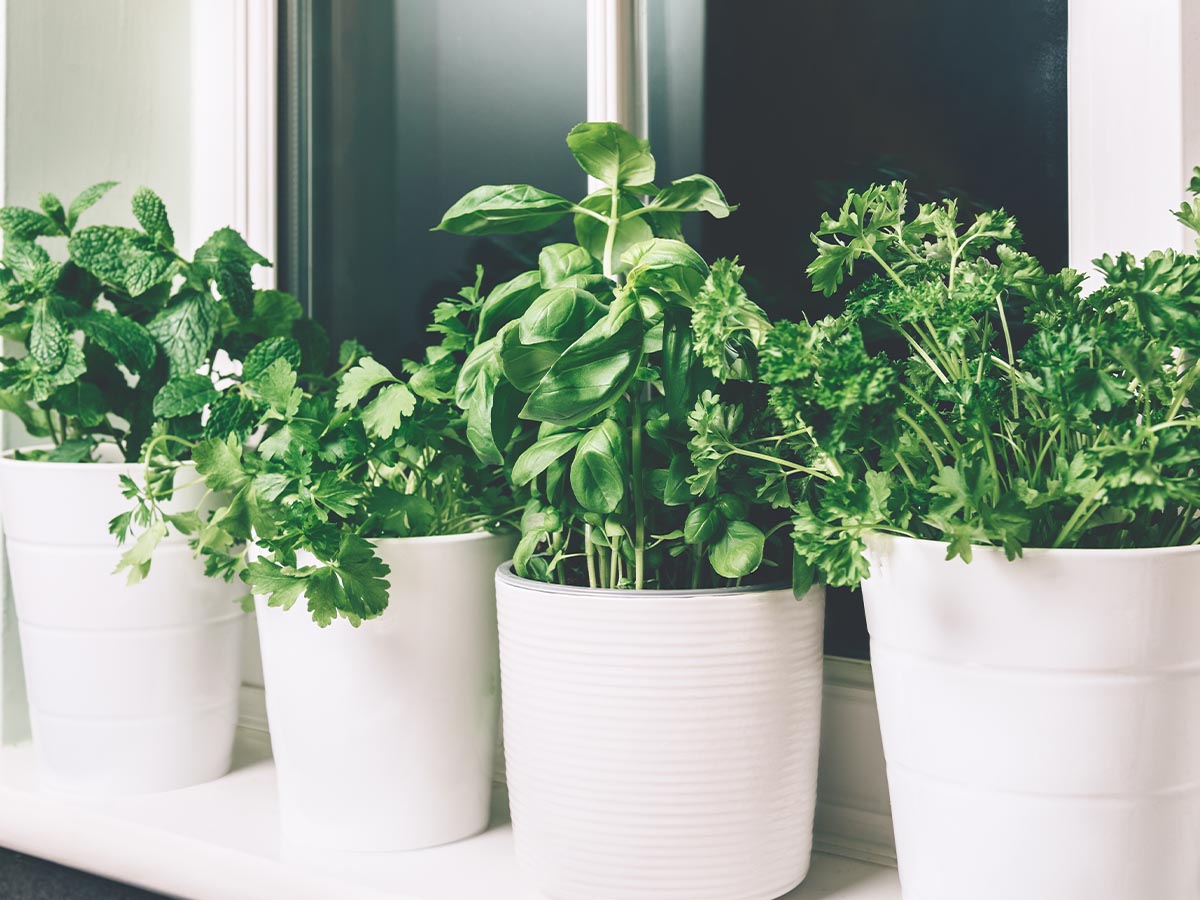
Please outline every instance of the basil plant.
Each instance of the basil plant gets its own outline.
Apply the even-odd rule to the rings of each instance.
[[[528,185],[488,185],[473,190],[448,209],[438,229],[466,236],[545,231],[570,219],[574,241],[546,240],[535,268],[490,289],[481,305],[476,344],[458,376],[454,398],[465,414],[468,440],[486,464],[510,466],[513,485],[529,492],[513,566],[520,577],[597,588],[663,589],[721,587],[782,577],[777,564],[791,559],[785,514],[775,506],[788,498],[747,471],[756,453],[752,446],[770,423],[765,393],[756,380],[757,348],[772,326],[741,285],[742,267],[727,258],[710,266],[681,236],[680,215],[700,211],[722,219],[733,210],[713,180],[697,174],[657,187],[655,160],[647,143],[612,123],[583,123],[569,132],[566,144],[583,170],[603,185],[578,203]],[[508,448],[522,421],[537,424],[536,440],[516,456]]]

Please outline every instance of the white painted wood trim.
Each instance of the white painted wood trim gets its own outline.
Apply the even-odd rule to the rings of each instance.
[[[197,244],[218,227],[231,226],[241,232],[251,246],[273,261],[277,254],[277,0],[191,0],[192,68],[192,150],[191,195],[192,233]],[[271,288],[275,282],[274,270],[256,269],[256,285]]]
[[[1200,10],[1194,0],[1144,0],[1138,3],[1098,2],[1094,0],[1068,0],[1068,104],[1070,264],[1084,272],[1092,270],[1091,260],[1107,252],[1130,250],[1141,255],[1153,249],[1190,246],[1183,229],[1168,212],[1178,208],[1193,164],[1200,163],[1200,86],[1197,80]]]

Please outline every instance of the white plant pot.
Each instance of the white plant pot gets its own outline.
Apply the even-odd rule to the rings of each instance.
[[[806,876],[810,859],[816,787],[822,678],[824,594],[818,587],[798,602],[790,590],[620,591],[562,587],[517,578],[506,565],[497,575],[506,766],[518,861],[541,890],[555,900],[771,900],[789,891]]]
[[[1194,900],[1200,896],[1200,547],[1138,550],[1025,550],[1024,558],[1010,563],[998,549],[975,547],[973,562],[946,561],[944,543],[881,536],[870,541],[871,576],[863,583],[874,673],[891,795],[904,900]]]
[[[0,502],[22,651],[36,761],[42,782],[51,789],[74,792],[116,794],[164,791],[212,780],[228,772],[238,715],[244,614],[235,601],[242,589],[206,576],[183,537],[172,534],[158,546],[148,578],[129,587],[126,573],[113,574],[123,552],[107,528],[111,518],[131,508],[131,501],[122,496],[119,475],[142,479],[141,465],[118,463],[55,463],[23,461],[0,458]],[[181,488],[167,509],[194,509],[205,489],[199,485]],[[196,477],[191,469],[176,473],[180,486]]]
[[[311,621],[302,596],[289,611],[257,603],[268,718],[277,773],[282,831],[288,841],[329,850],[397,851],[443,844],[478,833],[488,825],[499,699],[494,571],[516,546],[514,535],[475,534],[376,540],[380,558],[391,567],[389,605],[382,615],[355,628],[340,617],[323,630]]]

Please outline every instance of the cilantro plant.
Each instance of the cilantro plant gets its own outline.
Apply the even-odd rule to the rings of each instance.
[[[302,594],[313,619],[323,627],[340,615],[355,624],[382,614],[388,603],[387,566],[378,558],[373,542],[380,538],[455,534],[502,529],[518,516],[501,470],[480,463],[467,442],[465,418],[453,403],[454,385],[465,355],[473,346],[480,319],[482,271],[476,284],[438,306],[432,330],[441,337],[422,363],[409,363],[398,377],[349,340],[340,347],[336,371],[322,375],[324,360],[308,359],[299,341],[279,335],[260,342],[247,353],[241,369],[212,405],[203,437],[194,441],[164,432],[147,444],[147,476],[143,484],[125,484],[137,507],[112,524],[119,533],[135,521],[145,528],[123,559],[135,580],[147,572],[154,549],[171,526],[190,537],[193,547],[206,558],[209,575],[245,579],[254,594],[266,596],[270,605],[290,608]],[[211,496],[197,509],[179,515],[162,506],[175,466],[158,448],[183,443]]]
[[[696,588],[737,584],[744,578],[774,578],[778,558],[788,558],[785,515],[772,504],[788,498],[773,484],[762,492],[750,469],[755,450],[708,454],[711,446],[754,441],[771,424],[764,391],[756,384],[757,349],[771,325],[739,284],[743,269],[734,261],[720,259],[711,267],[681,238],[680,214],[699,211],[723,218],[733,210],[714,181],[696,174],[657,188],[655,161],[647,144],[612,123],[585,123],[570,131],[566,143],[583,170],[603,185],[577,203],[528,185],[489,185],[472,190],[449,209],[438,227],[457,234],[482,235],[542,231],[571,216],[575,242],[547,242],[534,269],[495,287],[482,302],[475,348],[465,362],[455,388],[456,401],[466,414],[467,436],[481,461],[492,466],[511,462],[513,484],[531,491],[521,522],[522,536],[513,564],[519,576],[545,581],[610,588]],[[503,449],[521,419],[539,423],[535,442],[514,458]]]
[[[16,207],[0,208],[0,228],[4,236],[3,266],[0,270],[0,334],[26,350],[22,357],[5,359],[0,374],[0,407],[18,416],[31,435],[50,439],[53,450],[22,453],[22,457],[74,462],[91,459],[98,443],[116,444],[125,460],[136,461],[156,422],[169,422],[174,430],[197,433],[202,409],[216,397],[213,364],[221,351],[235,355],[252,340],[290,326],[288,307],[270,295],[255,295],[251,285],[251,267],[269,264],[234,231],[224,227],[207,239],[190,261],[179,253],[163,201],[145,187],[135,192],[131,206],[139,228],[100,225],[78,228],[80,217],[115,185],[107,181],[86,189],[66,207],[55,195],[41,194],[39,210]],[[66,259],[60,262],[42,243],[65,239]]]
[[[1185,545],[1200,542],[1200,484],[1196,477],[1200,454],[1200,257],[1167,250],[1139,260],[1127,253],[1095,260],[1105,284],[1088,294],[1079,274],[1069,269],[1053,274],[1021,250],[1015,220],[998,210],[961,222],[954,201],[908,208],[902,183],[850,193],[840,210],[824,217],[814,239],[819,255],[808,269],[815,291],[844,294],[844,312],[817,322],[781,323],[764,339],[760,371],[783,431],[768,443],[758,474],[765,481],[786,480],[795,507],[794,532],[801,588],[819,571],[832,585],[854,585],[868,575],[863,537],[875,531],[947,542],[947,557],[970,561],[974,545],[998,545],[1013,559],[1025,548],[1129,548]],[[1200,206],[1193,200],[1175,214],[1187,227],[1200,232]],[[849,291],[846,280],[858,264],[871,274]],[[745,443],[730,441],[729,453],[747,450]],[[1190,190],[1200,194],[1200,168]]]

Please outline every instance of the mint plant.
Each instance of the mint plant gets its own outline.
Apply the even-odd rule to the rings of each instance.
[[[491,289],[481,305],[477,341],[458,378],[454,397],[466,415],[467,437],[483,464],[511,463],[513,483],[532,492],[521,519],[522,538],[513,562],[518,575],[532,579],[607,588],[697,588],[737,584],[747,578],[776,578],[779,558],[787,559],[785,515],[774,505],[787,497],[771,487],[763,492],[752,474],[753,445],[770,421],[764,390],[756,384],[757,348],[771,329],[767,318],[739,284],[743,269],[733,260],[719,260],[711,267],[681,238],[680,215],[697,211],[724,218],[733,210],[713,180],[697,174],[656,187],[656,164],[648,145],[613,123],[584,123],[571,130],[566,143],[582,169],[604,185],[577,203],[528,185],[489,185],[472,190],[448,210],[437,228],[466,236],[542,231],[571,216],[576,242],[548,242],[539,253],[538,267]],[[538,425],[536,441],[514,458],[503,449],[522,419]],[[709,448],[738,445],[726,455]]]
[[[312,618],[323,628],[340,615],[356,625],[381,614],[388,604],[387,567],[378,557],[373,542],[381,538],[455,534],[510,528],[518,514],[501,469],[480,463],[469,445],[465,418],[452,401],[460,368],[480,329],[482,270],[476,283],[438,305],[432,330],[439,338],[422,362],[409,362],[401,375],[394,374],[349,340],[340,347],[335,370],[328,374],[308,363],[300,341],[279,335],[260,342],[247,353],[241,369],[214,401],[201,438],[194,441],[163,431],[146,444],[147,473],[142,485],[127,479],[126,490],[135,507],[112,522],[114,531],[124,539],[132,523],[144,528],[121,562],[135,581],[148,571],[155,548],[171,527],[188,536],[211,576],[242,579],[271,605],[289,608],[303,595]],[[162,508],[178,465],[159,449],[174,444],[184,445],[209,493],[198,509],[177,515]]]
[[[783,430],[766,445],[757,475],[766,483],[785,482],[794,510],[793,529],[801,588],[818,572],[832,585],[855,585],[868,575],[863,536],[875,531],[944,541],[948,557],[970,561],[974,545],[998,545],[1013,559],[1025,548],[1129,548],[1185,545],[1200,542],[1200,487],[1194,474],[1200,461],[1200,328],[1200,257],[1167,249],[1140,260],[1127,253],[1095,260],[1105,285],[1085,294],[1082,276],[1068,268],[1053,274],[1021,249],[1016,222],[999,209],[961,222],[955,201],[908,207],[903,183],[851,192],[838,212],[825,215],[813,238],[819,254],[808,270],[815,290],[844,296],[844,312],[817,322],[780,323],[762,342],[760,372]],[[1175,214],[1184,225],[1200,232],[1200,205],[1194,199]],[[856,287],[844,289],[856,263],[873,271]],[[1200,168],[1190,190],[1200,195]]]
[[[31,436],[50,439],[53,449],[21,453],[22,457],[61,461],[90,460],[98,443],[116,444],[125,460],[136,462],[157,421],[181,432],[197,433],[202,410],[218,396],[213,383],[214,363],[221,351],[234,355],[258,337],[289,330],[300,314],[298,305],[280,295],[254,293],[250,269],[269,264],[229,227],[213,233],[189,261],[178,251],[164,203],[145,187],[136,192],[131,203],[139,228],[100,225],[79,228],[79,219],[116,183],[104,182],[86,189],[66,207],[54,194],[41,194],[39,210],[11,206],[0,209],[4,246],[0,282],[0,334],[25,349],[24,356],[3,359],[0,371],[0,407],[18,416]],[[63,238],[67,257],[59,262],[43,244]]]

